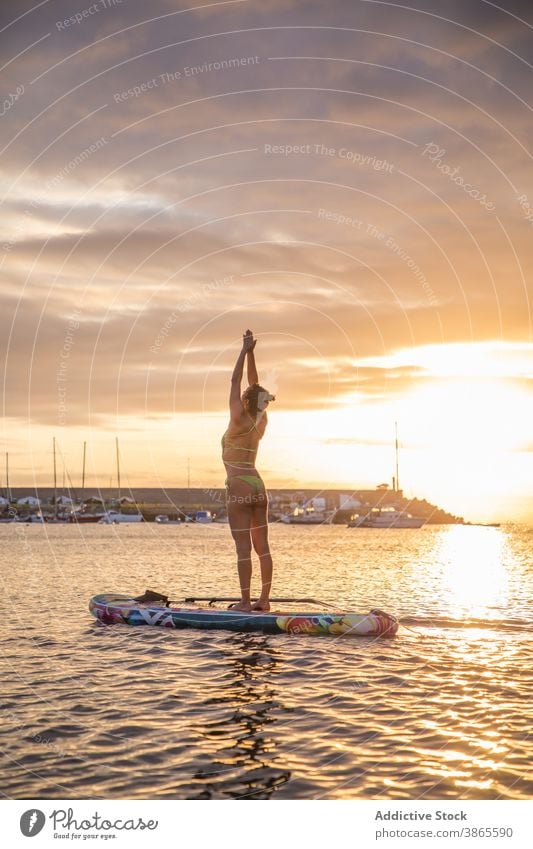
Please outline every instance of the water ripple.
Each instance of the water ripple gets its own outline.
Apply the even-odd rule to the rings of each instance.
[[[397,614],[405,625],[395,640],[357,640],[166,630],[101,625],[90,618],[85,605],[91,595],[106,588],[119,590],[168,589],[173,597],[235,590],[233,555],[227,529],[218,529],[216,558],[210,529],[172,527],[154,535],[153,528],[29,528],[15,534],[8,525],[1,528],[0,558],[10,585],[4,589],[2,647],[6,672],[2,687],[0,736],[5,793],[16,798],[103,798],[266,799],[270,798],[525,799],[533,794],[533,772],[528,751],[531,722],[533,599],[529,533],[515,529],[423,528],[420,533],[345,531],[341,528],[272,528],[273,546],[279,566],[276,588],[280,595],[314,595],[359,611],[379,606]],[[490,580],[483,581],[483,568],[489,569]],[[485,564],[475,555],[487,551]]]

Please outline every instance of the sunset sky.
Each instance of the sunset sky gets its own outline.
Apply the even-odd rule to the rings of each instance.
[[[225,474],[219,457],[231,372],[245,328],[254,330],[260,381],[277,395],[257,464],[270,487],[375,487],[394,474],[394,421],[398,422],[401,446],[400,484],[407,495],[425,498],[467,519],[533,521],[533,345],[530,296],[533,267],[533,174],[531,149],[533,58],[533,8],[529,2],[461,1],[416,0],[409,4],[368,0],[232,0],[226,2],[82,0],[2,3],[1,228],[0,340],[2,347],[2,451],[10,451],[11,486],[51,485],[53,435],[71,480],[79,484],[83,441],[88,441],[88,484],[106,486],[114,472],[114,437],[119,434],[125,482],[133,486],[184,486],[190,457],[191,486],[221,486]]]

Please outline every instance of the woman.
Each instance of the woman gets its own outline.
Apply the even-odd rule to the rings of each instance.
[[[247,330],[243,337],[243,345],[232,374],[229,404],[230,410],[230,422],[222,440],[222,457],[226,470],[226,496],[229,524],[236,548],[238,571],[242,600],[231,608],[241,611],[268,611],[273,567],[268,541],[268,500],[264,484],[255,467],[255,461],[259,442],[265,431],[267,423],[266,407],[275,398],[259,385],[254,353],[256,342],[251,331]],[[252,605],[250,592],[252,567],[251,555],[252,546],[259,557],[262,583],[261,592],[257,601]],[[249,385],[241,397],[241,384],[245,360],[247,360],[247,376]]]

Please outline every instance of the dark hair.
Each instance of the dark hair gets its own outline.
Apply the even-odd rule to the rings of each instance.
[[[268,391],[258,384],[252,384],[244,391],[243,396],[243,400],[248,401],[249,405],[249,412],[252,417],[256,416],[258,411],[257,408],[259,393]]]

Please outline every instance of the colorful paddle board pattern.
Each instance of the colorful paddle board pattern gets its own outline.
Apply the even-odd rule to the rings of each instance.
[[[172,628],[220,629],[243,632],[285,633],[292,635],[310,635],[393,636],[398,631],[398,622],[395,617],[380,610],[373,610],[368,614],[340,613],[255,613],[251,614],[214,608],[207,609],[166,607],[158,605],[148,605],[140,604],[127,596],[109,593],[95,596],[90,602],[89,609],[100,622],[107,624],[149,625]]]

